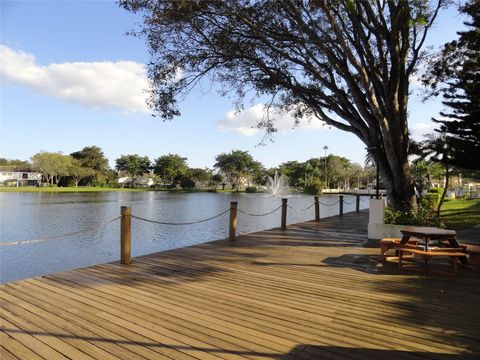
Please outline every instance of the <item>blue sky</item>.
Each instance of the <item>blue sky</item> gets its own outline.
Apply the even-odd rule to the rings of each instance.
[[[220,97],[214,90],[198,88],[181,103],[182,116],[170,122],[152,117],[144,107],[146,81],[143,64],[148,61],[148,50],[143,40],[125,34],[139,23],[140,18],[119,8],[114,1],[1,1],[0,31],[1,61],[0,157],[27,160],[40,150],[70,154],[92,144],[101,147],[113,166],[116,158],[123,154],[139,154],[154,159],[167,153],[176,153],[188,158],[190,167],[213,167],[215,155],[237,149],[250,152],[254,158],[270,168],[288,160],[304,161],[312,157],[323,156],[325,144],[329,147],[328,152],[345,157],[362,164],[365,156],[364,146],[354,135],[314,123],[292,130],[293,121],[285,116],[280,119],[280,130],[273,143],[267,142],[265,146],[258,146],[263,136],[262,131],[254,131],[249,126],[261,115],[260,106],[255,104],[240,115],[234,115],[231,99]],[[410,100],[409,125],[414,136],[418,138],[432,130],[431,117],[437,115],[441,107],[438,101],[421,102],[414,94]],[[427,43],[437,48],[445,42],[457,38],[456,33],[462,26],[462,20],[454,8],[442,14]]]

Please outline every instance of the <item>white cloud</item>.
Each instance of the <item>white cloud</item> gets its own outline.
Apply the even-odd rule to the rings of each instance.
[[[257,124],[264,118],[266,106],[263,104],[258,104],[239,112],[232,110],[228,111],[223,118],[218,123],[218,128],[223,131],[230,131],[238,133],[245,136],[253,136],[262,130],[257,127]],[[286,132],[295,128],[295,118],[290,114],[274,108],[270,110],[270,116],[274,121],[275,127],[281,132]],[[323,127],[324,123],[321,121],[315,118],[310,121],[305,118],[300,120],[300,124],[296,128],[303,129],[318,129]]]
[[[0,44],[0,75],[10,82],[26,86],[41,94],[58,97],[83,106],[95,108],[112,107],[135,112],[147,112],[146,100],[147,96],[145,90],[149,88],[144,65],[133,61],[103,62],[74,62],[57,64],[53,63],[46,66],[37,65],[34,55],[21,51],[17,51]]]
[[[429,122],[418,122],[410,126],[410,131],[413,136],[418,139],[424,138],[423,137],[423,135],[429,134],[433,132],[436,126],[436,124],[431,121]]]

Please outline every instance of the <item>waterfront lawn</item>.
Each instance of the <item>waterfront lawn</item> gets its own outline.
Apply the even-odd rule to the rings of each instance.
[[[98,192],[121,191],[151,191],[156,189],[148,188],[119,188],[97,187],[90,187],[86,186],[76,187],[30,187],[27,186],[23,187],[0,187],[0,192]]]
[[[470,199],[466,200],[454,199],[455,200],[450,199],[442,205],[440,217],[442,221],[449,229],[460,230],[480,224],[480,199]]]
[[[128,192],[134,191],[137,192],[152,191],[175,192],[211,192],[211,189],[185,189],[157,188],[123,188],[101,187],[91,187],[87,186],[73,187],[30,187],[27,186],[23,187],[0,187],[0,192],[109,192],[113,191]],[[227,190],[218,190],[215,192],[234,192],[229,189]]]

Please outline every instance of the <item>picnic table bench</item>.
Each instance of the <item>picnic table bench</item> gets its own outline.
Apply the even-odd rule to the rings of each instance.
[[[441,248],[428,250],[426,251],[418,248],[414,248],[407,246],[403,245],[396,248],[399,253],[399,267],[400,269],[404,268],[403,261],[404,253],[412,254],[413,256],[417,255],[423,258],[425,262],[424,271],[428,274],[428,261],[430,258],[441,257],[447,257],[451,259],[453,264],[453,268],[450,274],[454,276],[457,275],[458,269],[458,263],[459,259],[464,258],[466,254],[462,252],[457,248]]]

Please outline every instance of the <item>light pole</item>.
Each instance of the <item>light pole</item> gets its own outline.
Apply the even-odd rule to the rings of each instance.
[[[325,181],[326,187],[328,190],[328,185],[327,168],[327,153],[328,147],[326,144],[323,148],[325,152]]]
[[[378,164],[379,156],[378,146],[370,146],[366,148],[366,149],[370,151],[375,151],[375,156],[376,174],[376,199],[379,199],[379,162]]]

